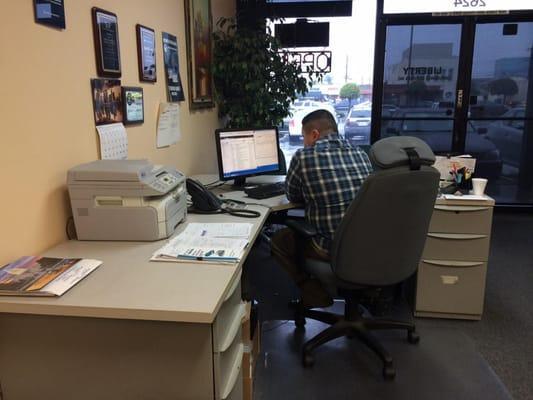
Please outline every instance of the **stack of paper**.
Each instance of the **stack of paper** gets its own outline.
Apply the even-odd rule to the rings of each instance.
[[[173,238],[164,246],[156,251],[150,260],[157,261],[192,261],[237,262],[240,260],[248,243],[252,225],[251,223],[191,223],[186,226],[185,230]]]

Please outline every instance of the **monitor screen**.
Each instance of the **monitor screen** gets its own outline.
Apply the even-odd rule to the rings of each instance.
[[[279,171],[280,165],[278,151],[279,145],[277,128],[273,127],[272,128],[252,129],[220,129],[216,131],[217,154],[219,166],[219,175],[221,180],[226,180]]]

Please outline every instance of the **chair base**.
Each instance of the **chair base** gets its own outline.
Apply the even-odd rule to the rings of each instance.
[[[323,322],[331,326],[318,334],[304,344],[302,352],[302,362],[305,367],[311,367],[314,363],[313,350],[322,345],[339,337],[346,336],[350,338],[356,337],[372,350],[383,362],[383,377],[388,380],[394,379],[396,372],[393,366],[393,360],[390,354],[370,331],[374,330],[393,329],[406,330],[409,343],[416,344],[420,339],[415,330],[415,325],[408,322],[384,319],[378,319],[363,317],[364,309],[351,299],[347,298],[344,316],[332,313],[310,309],[306,309],[301,306],[296,307],[295,324],[299,329],[305,327],[305,318],[309,318]]]

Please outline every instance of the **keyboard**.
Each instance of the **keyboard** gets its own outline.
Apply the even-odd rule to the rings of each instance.
[[[250,188],[245,188],[244,192],[248,197],[256,199],[263,199],[285,194],[285,182],[277,182],[270,184],[262,184],[256,187]]]

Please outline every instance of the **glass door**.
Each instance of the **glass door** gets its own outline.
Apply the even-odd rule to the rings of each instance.
[[[396,135],[416,136],[426,141],[436,154],[470,154],[477,159],[475,176],[489,178],[487,192],[500,204],[533,205],[533,82],[530,78],[533,73],[533,23],[529,17],[513,21],[511,17],[478,17],[451,18],[454,23],[444,23],[450,19],[426,17],[407,22],[389,21],[381,34],[383,38],[379,46],[384,49],[383,71],[376,71],[377,81],[374,99],[377,107],[374,116],[380,123],[372,127],[372,138],[376,139]]]
[[[383,77],[383,91],[381,109],[381,137],[399,135],[416,136],[426,141],[437,154],[449,154],[453,151],[454,122],[462,26],[458,24],[418,24],[416,25],[389,25],[386,29],[385,53]]]
[[[493,149],[478,161],[485,167],[479,173],[485,177],[489,178],[488,193],[497,199],[499,203],[516,204],[533,204],[533,133],[532,124],[533,102],[533,85],[531,79],[533,64],[533,22],[499,22],[495,23],[478,23],[475,27],[469,105],[467,117],[466,143],[480,142],[480,137],[486,141],[485,146]]]

